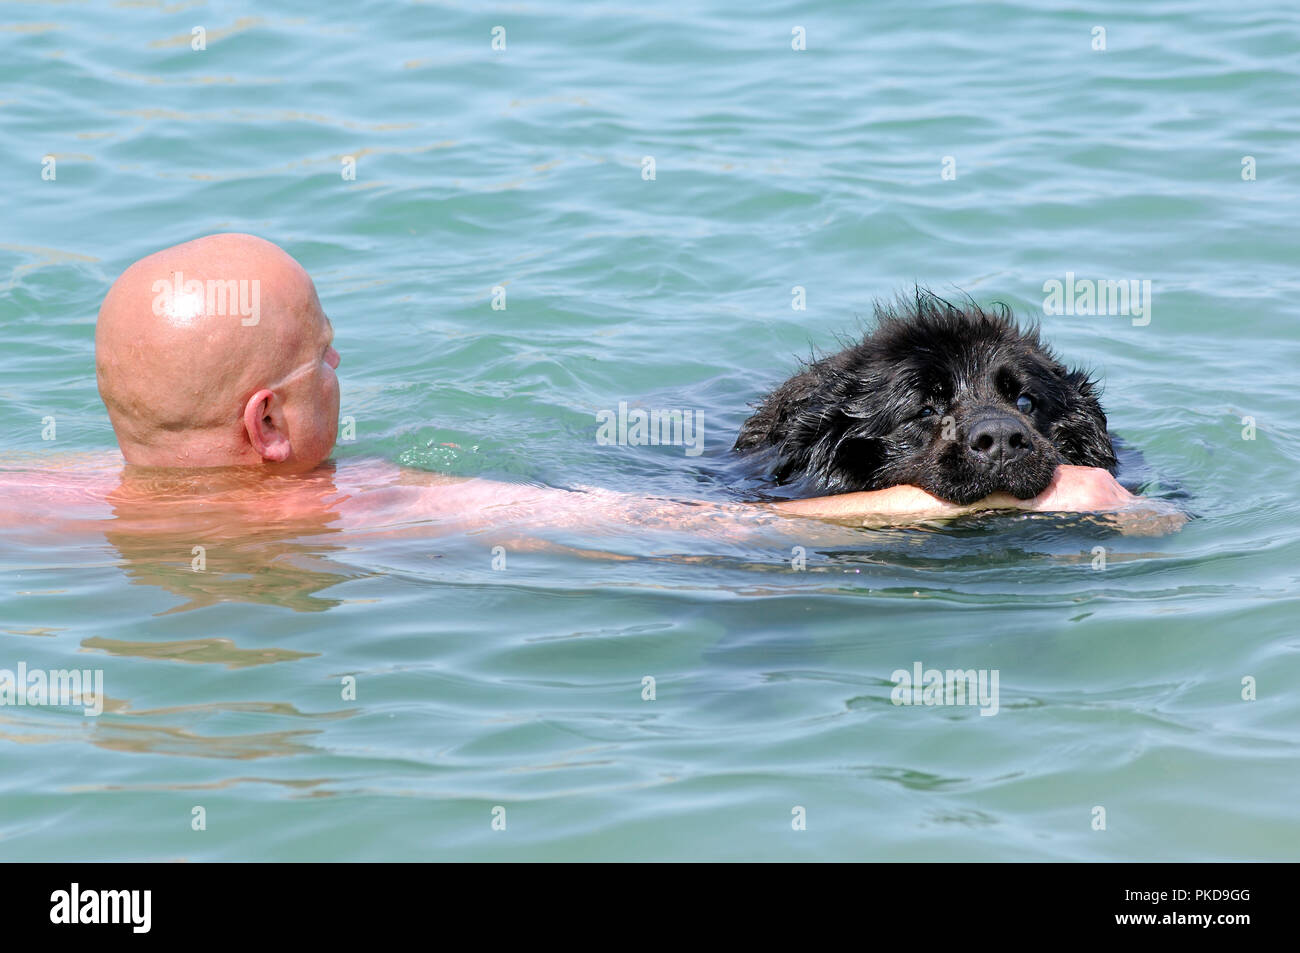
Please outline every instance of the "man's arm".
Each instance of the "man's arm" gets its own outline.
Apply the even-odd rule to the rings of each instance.
[[[879,490],[787,501],[770,505],[774,510],[791,515],[836,520],[879,517],[946,518],[989,509],[1014,509],[1062,512],[1110,512],[1131,507],[1140,500],[1119,484],[1110,473],[1102,469],[1069,465],[1059,465],[1047,490],[1025,501],[1000,491],[970,505],[950,503],[915,486],[897,486]]]
[[[837,495],[784,501],[767,505],[778,513],[793,516],[835,520],[848,520],[877,517],[888,518],[906,516],[924,518],[955,516],[981,508],[980,503],[964,506],[948,502],[915,486],[903,485],[872,491],[853,492]]]
[[[1166,503],[1133,496],[1104,469],[1059,465],[1050,485],[1040,496],[1022,501],[1002,492],[965,506],[945,501],[915,486],[896,486],[881,490],[769,503],[689,502],[589,487],[566,490],[451,477],[417,471],[402,471],[397,483],[416,496],[383,501],[383,490],[370,489],[356,495],[376,509],[363,516],[353,514],[353,524],[374,525],[378,509],[399,520],[431,520],[446,526],[506,528],[525,534],[546,528],[579,527],[602,533],[628,527],[673,532],[701,532],[721,538],[744,538],[761,527],[795,529],[801,517],[852,526],[879,526],[955,517],[975,512],[1000,509],[1034,511],[1113,514],[1121,530],[1143,534],[1168,532],[1179,527],[1186,518]]]

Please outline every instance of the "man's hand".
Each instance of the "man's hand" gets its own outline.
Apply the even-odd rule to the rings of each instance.
[[[987,500],[1004,497],[1007,505],[1038,511],[1071,512],[1107,512],[1125,508],[1140,499],[1120,485],[1110,473],[1104,469],[1071,465],[1059,465],[1050,484],[1042,493],[1028,500],[1017,500],[1005,494],[996,494]]]

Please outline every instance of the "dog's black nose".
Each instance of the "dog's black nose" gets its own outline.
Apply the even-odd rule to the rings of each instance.
[[[1004,416],[994,416],[979,420],[968,428],[968,447],[975,458],[995,468],[1000,468],[1017,460],[1027,454],[1032,446],[1032,439],[1027,427],[1016,419]]]

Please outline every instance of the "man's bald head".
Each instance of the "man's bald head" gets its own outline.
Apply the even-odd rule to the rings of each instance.
[[[339,357],[330,345],[333,333],[306,270],[278,246],[254,236],[234,233],[210,236],[162,250],[133,264],[116,280],[101,306],[96,331],[96,360],[99,389],[127,462],[153,466],[213,466],[268,463],[295,469],[312,469],[329,455],[336,434],[339,392],[334,372]]]

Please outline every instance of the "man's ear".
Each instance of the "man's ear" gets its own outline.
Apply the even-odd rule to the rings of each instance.
[[[271,390],[263,389],[251,396],[244,409],[243,416],[244,426],[252,447],[267,462],[282,462],[290,458],[291,446],[283,417],[277,408],[272,408],[276,397]]]

